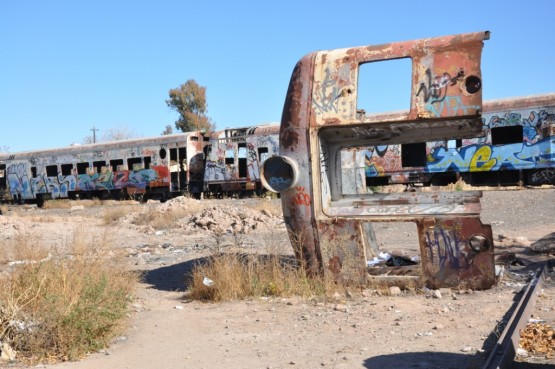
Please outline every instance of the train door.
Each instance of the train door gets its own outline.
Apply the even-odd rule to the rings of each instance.
[[[171,148],[170,151],[170,166],[171,188],[171,192],[182,192],[187,190],[187,153],[186,148]]]
[[[180,170],[178,162],[178,157],[177,148],[171,148],[170,151],[170,176],[171,184],[170,188],[171,192],[178,192],[180,188],[179,183],[179,170]]]
[[[6,165],[4,164],[0,164],[0,199],[3,199],[5,195],[7,187],[6,176]]]
[[[238,170],[239,178],[246,178],[247,176],[247,150],[246,143],[239,143],[238,146]]]
[[[187,151],[186,147],[183,147],[178,149],[179,161],[180,165],[179,166],[179,181],[180,187],[179,187],[181,192],[189,190],[187,188],[188,181],[187,180],[187,173],[188,169],[187,162]]]

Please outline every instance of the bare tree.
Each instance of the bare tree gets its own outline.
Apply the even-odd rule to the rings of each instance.
[[[107,131],[102,133],[101,137],[96,136],[96,143],[100,142],[119,141],[128,139],[137,138],[138,136],[134,131],[134,130],[130,128],[126,125],[121,125],[123,126],[108,129]],[[93,136],[87,136],[83,139],[83,143],[86,144],[94,143]]]
[[[169,135],[173,133],[173,129],[171,125],[166,125],[165,129],[161,133],[161,135]]]

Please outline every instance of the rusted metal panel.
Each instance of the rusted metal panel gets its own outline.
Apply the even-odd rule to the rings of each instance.
[[[423,272],[427,285],[431,288],[463,286],[474,289],[485,289],[490,287],[495,283],[494,254],[491,226],[481,224],[481,220],[477,217],[447,217],[423,218],[416,221],[418,230]]]
[[[285,220],[296,255],[315,273],[330,271],[338,278],[365,278],[366,258],[376,251],[371,244],[373,233],[367,222],[401,220],[446,227],[453,222],[461,254],[470,254],[463,243],[475,238],[486,240],[491,247],[472,256],[475,263],[469,271],[455,262],[437,272],[434,256],[425,259],[423,268],[431,285],[453,284],[453,280],[469,279],[473,285],[487,289],[493,282],[493,243],[489,226],[481,226],[479,219],[481,193],[449,195],[399,194],[388,196],[377,196],[362,190],[358,170],[364,163],[350,163],[347,158],[351,155],[354,161],[362,159],[348,149],[367,146],[475,136],[480,133],[482,104],[480,60],[483,40],[489,37],[488,31],[471,34],[318,52],[307,55],[298,62],[291,77],[283,112],[280,133],[280,157],[266,161],[263,174],[268,188],[281,192]],[[405,57],[412,58],[412,97],[409,111],[383,114],[368,115],[356,107],[358,68],[363,63]],[[421,241],[425,240],[428,227],[419,227]],[[484,275],[473,275],[473,270],[483,265]],[[476,233],[469,235],[465,227]]]

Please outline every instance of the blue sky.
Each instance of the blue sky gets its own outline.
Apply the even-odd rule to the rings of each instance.
[[[178,115],[166,106],[167,92],[192,78],[207,88],[208,113],[219,129],[280,121],[284,98],[293,66],[303,55],[316,50],[340,48],[487,30],[492,32],[491,39],[485,43],[482,64],[485,99],[555,92],[555,75],[553,68],[555,57],[553,18],[555,11],[555,2],[548,0],[524,1],[465,1],[461,2],[431,1],[277,1],[144,1],[140,0],[128,1],[32,1],[0,0],[0,147],[7,147],[13,152],[66,146],[90,136],[92,126],[98,128],[98,136],[111,129],[127,127],[138,136],[157,136],[168,124],[173,125]]]

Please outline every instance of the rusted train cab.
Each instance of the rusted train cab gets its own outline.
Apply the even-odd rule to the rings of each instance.
[[[454,192],[376,194],[366,192],[364,169],[356,152],[370,146],[404,144],[442,140],[453,140],[480,136],[482,132],[482,93],[481,54],[484,40],[489,39],[489,31],[467,34],[309,53],[298,62],[292,74],[283,110],[280,132],[280,154],[265,161],[263,168],[264,185],[270,190],[280,192],[285,221],[295,253],[308,266],[310,273],[331,273],[337,278],[360,280],[371,278],[367,272],[367,261],[377,254],[377,246],[372,241],[371,222],[415,222],[418,229],[422,274],[429,288],[463,285],[473,288],[488,288],[495,283],[492,233],[490,225],[483,225],[480,220],[480,191]],[[411,64],[410,83],[410,106],[408,110],[367,114],[364,106],[359,106],[359,67],[366,63],[392,60],[407,57]]]
[[[263,190],[260,178],[260,167],[266,159],[279,153],[279,123],[274,123],[245,128],[230,128],[215,132],[210,137],[204,176],[204,187],[206,196],[229,196],[259,193]]]
[[[25,202],[35,202],[41,205],[46,199],[71,198],[137,198],[141,199],[151,197],[163,200],[186,192],[200,194],[202,190],[204,155],[203,149],[205,145],[204,137],[199,131],[154,137],[84,145],[77,145],[58,149],[0,154],[0,192],[4,191],[4,199],[20,203]]]

